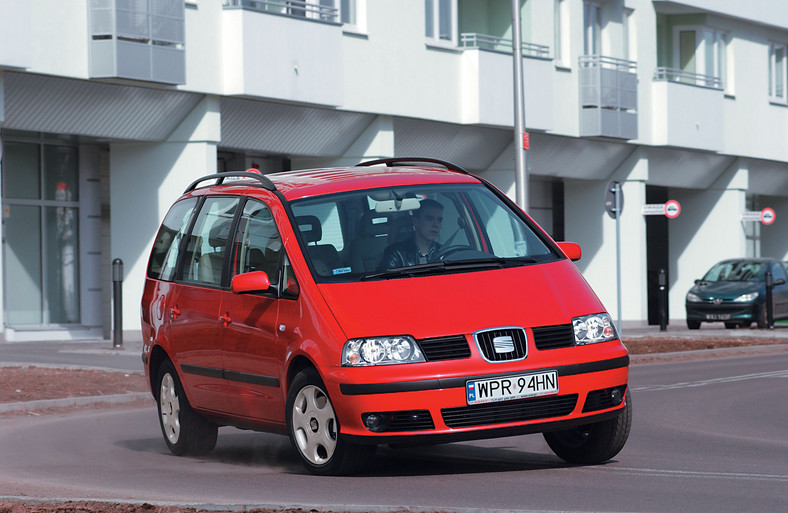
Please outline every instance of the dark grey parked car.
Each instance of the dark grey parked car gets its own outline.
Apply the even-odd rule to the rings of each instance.
[[[773,285],[772,292],[773,316],[775,320],[788,318],[788,278],[785,267],[781,261],[766,258],[727,259],[714,265],[701,279],[697,280],[686,296],[687,325],[689,329],[699,329],[701,322],[724,322],[727,328],[748,327],[755,321],[760,329],[767,327],[766,292],[766,272],[771,271]]]

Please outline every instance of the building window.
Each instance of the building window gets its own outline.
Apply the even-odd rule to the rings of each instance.
[[[5,318],[9,326],[52,325],[72,325],[80,323],[79,194],[78,152],[75,146],[6,141],[3,145],[3,165],[2,169],[4,238],[3,245],[6,303]]]
[[[356,0],[341,0],[340,5],[340,11],[341,23],[348,25],[357,25],[357,21]]]
[[[772,100],[784,103],[788,100],[788,96],[786,93],[786,83],[788,83],[788,78],[786,75],[786,61],[788,57],[788,45],[780,43],[771,43],[769,51],[769,95]]]
[[[601,48],[601,6],[595,3],[589,2],[584,2],[584,55],[600,55],[602,51]]]
[[[456,0],[425,0],[425,34],[428,39],[456,43]]]
[[[728,71],[727,55],[728,36],[723,32],[705,27],[674,27],[674,62],[676,66],[683,74],[679,81],[715,88],[725,88]]]

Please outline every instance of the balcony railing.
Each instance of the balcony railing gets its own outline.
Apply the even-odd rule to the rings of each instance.
[[[277,14],[288,16],[335,23],[339,23],[339,9],[335,7],[311,3],[305,0],[224,0],[224,5],[231,7],[238,7],[255,11]]]
[[[511,53],[513,48],[512,44],[512,40],[484,34],[472,33],[462,33],[461,38],[462,48],[473,49],[482,49],[507,53]],[[548,46],[531,43],[523,42],[522,47],[523,55],[530,57],[548,60],[551,59]]]
[[[657,67],[654,73],[654,81],[667,81],[719,90],[723,89],[723,85],[722,81],[719,77],[700,74],[664,67]]]
[[[598,55],[584,55],[579,58],[580,104],[580,130],[582,136],[601,136],[628,139],[637,139],[637,109],[638,105],[637,76],[637,62]]]

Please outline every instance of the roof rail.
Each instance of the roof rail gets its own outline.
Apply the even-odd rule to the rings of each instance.
[[[236,177],[253,179],[259,181],[259,184],[253,184],[254,186],[258,186],[270,191],[275,191],[276,187],[272,181],[264,175],[256,171],[255,172],[245,171],[234,171],[208,175],[198,179],[189,185],[184,192],[184,194],[189,192],[197,188],[197,185],[206,180],[216,179],[216,183],[213,185],[221,185],[226,177]]]
[[[357,167],[378,165],[383,164],[388,167],[392,167],[398,164],[430,163],[438,164],[449,170],[466,174],[470,174],[468,171],[452,163],[438,159],[421,157],[395,157],[393,158],[386,158],[368,161],[357,164]]]

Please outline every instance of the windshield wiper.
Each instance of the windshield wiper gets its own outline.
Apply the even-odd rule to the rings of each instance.
[[[365,274],[361,276],[360,280],[368,280],[380,278],[391,278],[423,274],[427,274],[432,272],[448,270],[453,271],[492,268],[501,268],[512,265],[520,265],[532,263],[537,263],[535,259],[528,257],[509,258],[495,257],[487,257],[483,258],[462,260],[449,260],[404,267],[392,268],[387,270]]]

